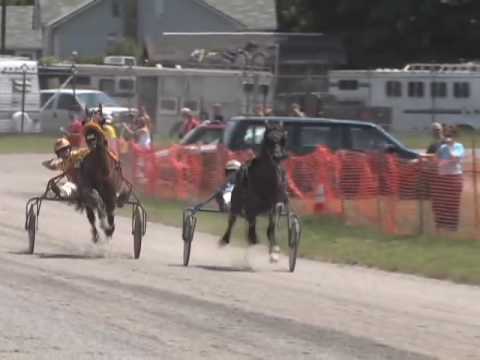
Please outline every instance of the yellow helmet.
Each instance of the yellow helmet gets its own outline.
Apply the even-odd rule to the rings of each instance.
[[[65,138],[60,138],[55,141],[54,150],[55,153],[58,153],[59,151],[71,146],[70,142]]]

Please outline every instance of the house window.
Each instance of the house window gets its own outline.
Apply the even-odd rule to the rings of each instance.
[[[135,86],[135,81],[131,79],[120,79],[119,82],[119,89],[122,91],[133,91]]]
[[[24,85],[23,79],[12,79],[12,92],[15,93],[22,93],[25,91],[26,93],[30,93],[32,89],[32,83],[31,81],[27,79]]]
[[[120,17],[120,6],[118,1],[116,0],[112,0],[112,16],[116,18]]]
[[[402,83],[399,81],[388,81],[386,82],[385,91],[387,96],[390,97],[401,97],[402,95]]]
[[[115,91],[115,83],[113,79],[100,79],[99,84],[99,86],[100,90],[110,94],[113,94]]]
[[[357,90],[359,86],[358,81],[356,80],[341,80],[338,82],[338,86],[340,90]]]
[[[76,85],[88,86],[91,85],[91,80],[89,76],[77,76],[76,78],[75,76],[75,81]]]
[[[176,98],[161,98],[159,101],[160,109],[160,113],[165,114],[176,114],[177,112],[178,106],[178,102]]]
[[[424,97],[424,83],[422,82],[409,82],[408,85],[408,96],[411,97]]]
[[[432,97],[437,98],[443,98],[447,96],[447,84],[444,82],[432,82],[430,85],[431,95]]]
[[[470,97],[470,86],[468,82],[455,82],[454,85],[454,97],[457,98],[466,98]]]

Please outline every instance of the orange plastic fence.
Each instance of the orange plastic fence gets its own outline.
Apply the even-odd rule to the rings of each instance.
[[[442,229],[453,231],[467,230],[470,235],[477,232],[478,223],[476,207],[476,189],[471,166],[467,164],[464,176],[448,177],[438,175],[437,164],[434,160],[403,160],[393,155],[374,153],[370,154],[348,151],[331,152],[328,148],[320,147],[306,156],[291,156],[285,161],[289,190],[292,198],[302,212],[309,214],[332,214],[344,217],[348,224],[366,224],[373,225],[390,234],[411,234]],[[199,200],[213,193],[224,181],[223,166],[230,158],[245,162],[255,155],[250,151],[232,153],[223,147],[207,150],[197,147],[174,146],[154,151],[143,151],[133,144],[125,155],[131,165],[133,181],[149,195],[163,199]]]

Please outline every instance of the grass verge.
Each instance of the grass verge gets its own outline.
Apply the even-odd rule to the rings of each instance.
[[[43,135],[38,134],[34,135],[0,135],[0,154],[5,154],[38,153],[53,153],[53,144],[56,137],[52,135]]]
[[[427,148],[433,141],[431,135],[427,133],[414,134],[398,133],[400,134],[393,133],[393,136],[401,142],[407,147],[411,149],[422,149],[426,150]],[[470,132],[468,133],[462,133],[458,136],[457,141],[461,142],[465,147],[470,148],[472,145],[473,138],[478,146],[480,145],[480,132]]]
[[[61,136],[37,134],[33,135],[12,135],[0,135],[0,154],[43,153],[53,153],[53,146],[55,139]],[[165,136],[156,135],[154,138],[154,145],[159,148],[167,147],[173,145],[177,139],[172,139]]]
[[[436,238],[430,236],[412,237],[387,236],[371,229],[359,227],[352,227],[344,225],[340,219],[329,217],[303,217],[303,232],[299,253],[301,257],[335,263],[372,267],[388,271],[414,274],[439,279],[445,279],[461,283],[480,285],[480,241],[471,241]],[[149,215],[149,220],[161,222],[168,225],[181,227],[182,217],[182,209],[188,205],[178,202],[162,202],[144,198],[144,203]],[[202,213],[198,217],[197,230],[220,236],[226,228],[226,215]],[[244,221],[240,220],[234,234],[235,241],[243,241],[246,229]],[[262,242],[266,244],[266,222],[263,218],[259,223],[258,233]],[[287,251],[285,230],[280,235],[280,242],[284,251]]]

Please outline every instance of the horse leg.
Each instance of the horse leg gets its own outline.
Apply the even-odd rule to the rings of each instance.
[[[237,218],[237,216],[233,214],[230,214],[229,217],[227,230],[226,231],[222,238],[220,240],[219,245],[222,246],[229,244],[232,230]]]
[[[87,217],[92,228],[91,230],[92,234],[92,239],[94,243],[97,243],[99,239],[98,231],[97,231],[95,223],[96,219],[95,218],[95,214],[92,208],[87,206],[86,209]]]
[[[258,244],[258,239],[256,229],[256,216],[249,216],[247,217],[248,225],[248,241],[250,245],[254,245]]]
[[[91,207],[97,210],[97,212],[100,222],[100,226],[104,231],[108,228],[106,222],[106,215],[107,215],[104,201],[103,200],[97,190],[94,189],[90,191],[88,198]]]
[[[269,214],[269,221],[267,231],[267,235],[269,242],[269,248],[270,262],[274,263],[279,261],[279,255],[280,249],[278,245],[277,246],[276,230],[278,218],[276,215],[276,212],[272,211]]]
[[[107,199],[104,199],[107,201],[104,201],[107,217],[108,224],[108,228],[104,229],[104,231],[107,237],[111,237],[113,234],[115,230],[114,216],[115,204],[115,194],[113,193],[111,198]]]

